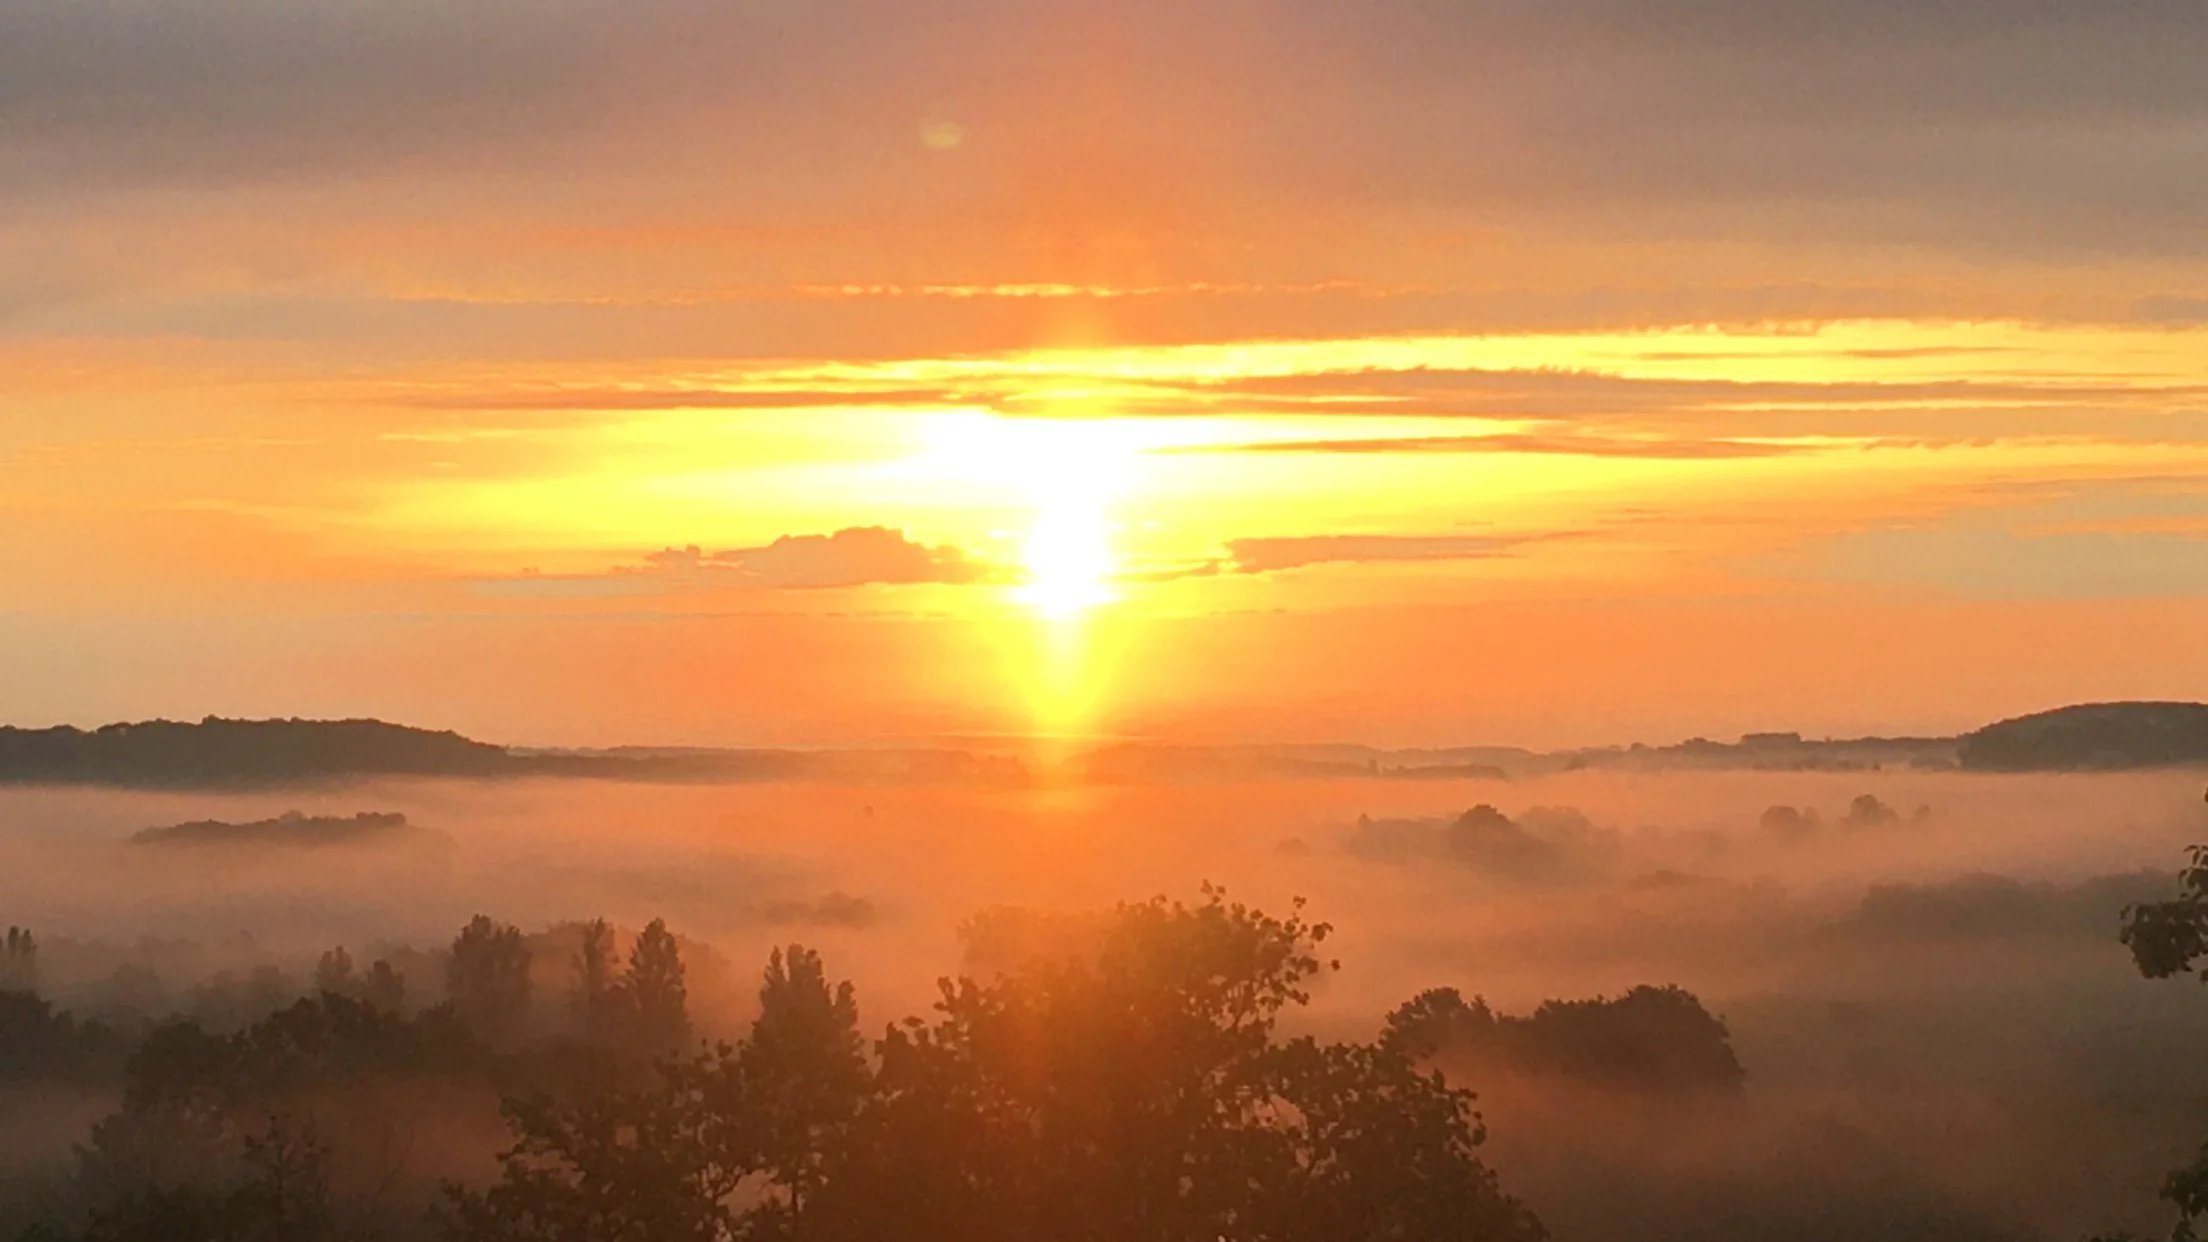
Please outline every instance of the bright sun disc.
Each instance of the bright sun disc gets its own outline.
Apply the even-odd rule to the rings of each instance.
[[[1011,419],[976,415],[943,424],[934,437],[933,454],[945,474],[1013,492],[1027,511],[1013,597],[1044,618],[1067,621],[1116,598],[1112,584],[1122,571],[1113,542],[1114,509],[1140,451],[1123,428],[1103,419]]]
[[[1021,557],[1026,577],[1015,596],[1048,618],[1067,619],[1114,598],[1109,585],[1118,568],[1111,543],[1107,509],[1102,497],[1082,494],[1087,480],[1063,476],[1047,500],[1039,500]]]

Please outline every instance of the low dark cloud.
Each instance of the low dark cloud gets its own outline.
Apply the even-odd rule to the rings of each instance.
[[[897,530],[878,526],[848,528],[826,535],[785,535],[764,546],[705,554],[694,548],[665,551],[651,558],[653,566],[672,573],[728,572],[751,584],[776,587],[823,588],[871,584],[974,583],[990,576],[986,568],[953,546],[920,544]]]
[[[622,567],[598,574],[558,575],[532,573],[481,584],[492,593],[547,596],[628,596],[739,589],[831,589],[873,585],[970,584],[999,580],[1000,571],[953,546],[921,544],[897,529],[876,526],[846,528],[830,534],[787,535],[761,546],[710,552],[693,545],[649,554],[642,565]]]
[[[1492,535],[1422,535],[1340,534],[1237,539],[1228,545],[1233,568],[1243,573],[1265,573],[1325,564],[1350,563],[1460,561],[1508,556],[1524,539]]]

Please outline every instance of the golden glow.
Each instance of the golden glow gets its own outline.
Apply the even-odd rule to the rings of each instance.
[[[1136,594],[1195,607],[1264,605],[1298,583],[1193,574],[1158,590],[1134,585],[1215,559],[1233,538],[1352,530],[1433,533],[1474,521],[1506,530],[1594,530],[1651,553],[1634,576],[1663,575],[1688,555],[1729,556],[1735,535],[1785,528],[1742,513],[1816,512],[1819,530],[1846,527],[1999,479],[2130,475],[2188,469],[2208,331],[1937,321],[1844,321],[1809,330],[1718,328],[1480,336],[1362,336],[671,369],[661,363],[583,366],[531,376],[429,372],[405,382],[350,381],[307,394],[355,404],[427,402],[429,411],[400,416],[361,462],[406,464],[287,494],[256,478],[226,477],[244,457],[188,444],[119,462],[120,446],[17,473],[16,492],[64,498],[127,484],[138,495],[255,494],[288,524],[362,554],[397,555],[489,573],[601,571],[665,546],[743,547],[865,523],[891,526],[926,544],[961,548],[992,569],[993,589],[935,594],[923,604],[977,616],[1010,603],[1039,618],[1067,620]],[[1249,442],[1544,436],[1577,437],[1783,440],[1792,450],[1761,457],[1584,456],[1567,452],[1239,453],[1201,451]],[[1604,395],[1600,419],[1536,386],[1464,408],[1441,408],[1391,373],[1453,370],[1633,380]],[[1476,575],[1572,569],[1590,542],[1557,540]],[[521,433],[505,412],[539,396],[575,413]],[[754,406],[638,405],[637,395],[747,393]],[[304,479],[329,456],[303,443],[270,478]],[[253,403],[220,386],[194,393],[200,405]],[[1613,521],[1627,510],[1671,514],[1665,528]],[[43,413],[57,426],[89,416],[56,404]],[[129,368],[83,368],[113,386]],[[1402,566],[1380,566],[1365,579],[1402,576]]]

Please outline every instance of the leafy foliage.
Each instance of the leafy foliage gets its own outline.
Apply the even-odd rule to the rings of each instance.
[[[2165,902],[2137,904],[2125,910],[2121,941],[2130,949],[2140,974],[2153,980],[2194,972],[2208,982],[2208,908],[2208,846],[2193,846],[2189,852],[2188,864],[2180,874],[2180,893]],[[2208,1145],[2192,1162],[2167,1175],[2161,1197],[2178,1209],[2180,1218],[2172,1233],[2173,1242],[2199,1242],[2203,1222],[2208,1220]]]
[[[516,1140],[490,1188],[453,1191],[456,1236],[497,1241],[956,1238],[966,1240],[1345,1242],[1350,1239],[1537,1239],[1541,1228],[1476,1156],[1484,1135],[1470,1098],[1392,1047],[1280,1039],[1282,1012],[1307,1003],[1329,928],[1302,917],[1272,918],[1209,890],[1196,907],[1161,900],[1121,907],[1086,945],[1032,956],[988,981],[942,980],[935,1016],[892,1026],[865,1059],[849,984],[831,985],[817,955],[796,946],[769,959],[758,1018],[742,1045],[663,1064],[648,1088],[508,1105]]]
[[[643,1089],[612,1088],[578,1101],[557,1101],[547,1096],[508,1101],[504,1109],[517,1140],[502,1156],[499,1182],[478,1193],[454,1187],[450,1220],[453,1236],[483,1242],[582,1242],[713,1242],[738,1237],[738,1217],[728,1203],[753,1166],[740,1112],[727,1094],[734,1080],[726,1052],[696,1062],[668,1062],[657,1082]]]
[[[2208,953],[2208,846],[2195,846],[2190,850],[2188,866],[2180,873],[2181,894],[2168,901],[2135,905],[2126,910],[2121,940],[2131,951],[2138,969],[2148,978],[2164,978],[2192,971]],[[2202,978],[2208,981],[2208,968],[2201,969]]]

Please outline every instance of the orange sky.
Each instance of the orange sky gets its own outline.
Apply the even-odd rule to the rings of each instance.
[[[1548,4],[834,4],[669,0],[293,7],[270,0],[167,6],[29,0],[1,15],[0,247],[0,678],[16,723],[209,714],[376,714],[523,742],[807,742],[1026,731],[1398,741],[1600,742],[1773,727],[1851,732],[1948,729],[2076,698],[2208,695],[2208,143],[2208,87],[2178,50],[2208,36],[2197,2],[2022,13],[2000,4],[1698,0],[1658,21],[1624,1]]]

